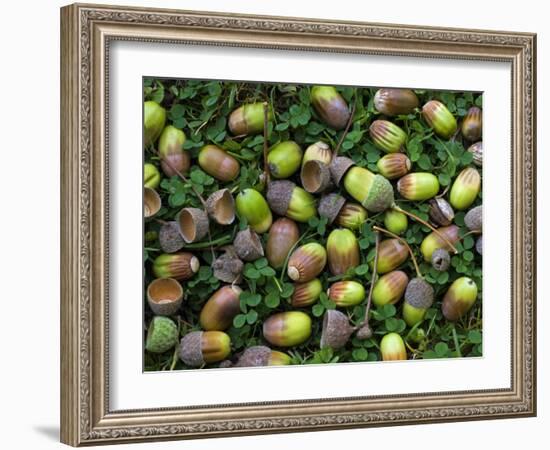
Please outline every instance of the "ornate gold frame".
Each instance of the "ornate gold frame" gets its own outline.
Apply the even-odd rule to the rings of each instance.
[[[62,169],[61,252],[62,323],[61,336],[61,440],[73,446],[151,440],[206,437],[450,421],[528,416],[536,415],[536,349],[535,322],[536,274],[535,69],[536,38],[535,34],[300,19],[75,4],[61,9],[61,165]],[[512,326],[511,385],[510,389],[346,399],[300,401],[154,410],[110,411],[108,399],[107,273],[106,269],[107,247],[106,146],[107,124],[106,93],[109,43],[114,40],[127,40],[209,44],[213,45],[442,58],[503,61],[511,63],[512,71]]]

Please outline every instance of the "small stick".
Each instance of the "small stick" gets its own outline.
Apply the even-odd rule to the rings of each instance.
[[[369,325],[369,316],[372,300],[372,296],[374,287],[377,277],[377,269],[379,249],[380,239],[380,234],[377,230],[375,233],[376,237],[375,244],[375,253],[373,269],[371,283],[365,308],[365,312],[363,322],[358,326],[354,329],[359,331],[357,331],[356,337],[360,339],[365,339],[369,338],[372,334]]]
[[[263,102],[264,121],[263,132],[264,142],[263,149],[264,165],[265,183],[269,183],[270,179],[270,175],[268,161],[268,118],[269,106],[267,102]]]
[[[354,104],[351,111],[350,116],[350,117],[343,132],[333,153],[333,158],[335,158],[338,154],[340,148],[348,132],[353,121],[353,118],[355,113],[357,101],[357,96],[355,96]]]
[[[414,266],[418,277],[423,278],[413,252],[408,243],[404,239],[397,235],[381,227],[377,226],[373,226],[372,228],[377,231],[379,231],[388,235],[398,240],[405,245],[409,252],[413,261]]]

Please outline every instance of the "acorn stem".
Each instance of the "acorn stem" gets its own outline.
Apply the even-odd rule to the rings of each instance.
[[[206,242],[202,242],[184,245],[183,249],[199,249],[212,247],[217,247],[225,245],[232,242],[233,238],[230,236],[222,236],[222,237]]]
[[[408,243],[404,239],[397,235],[381,227],[377,226],[373,226],[372,228],[377,231],[383,232],[384,233],[398,240],[405,245],[408,250],[413,262],[418,278],[423,278],[421,273],[417,262],[413,252],[411,248]]]
[[[469,231],[462,236],[462,238],[463,240],[466,236],[474,234],[475,235],[480,235],[482,234],[482,230],[472,230],[470,231]]]
[[[345,128],[334,150],[333,154],[333,158],[335,158],[338,154],[340,148],[350,128],[353,121],[353,118],[355,113],[357,101],[357,95],[355,95],[354,103],[351,112],[350,111],[350,116]]]
[[[266,183],[269,183],[270,179],[270,175],[268,161],[268,114],[269,112],[268,107],[268,103],[264,101],[263,106],[264,117],[263,132],[263,136],[264,140],[263,145],[264,169]]]

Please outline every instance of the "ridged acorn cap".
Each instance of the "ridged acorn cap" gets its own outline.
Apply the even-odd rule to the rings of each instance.
[[[330,170],[328,165],[321,161],[315,160],[311,160],[306,162],[303,166],[300,174],[302,185],[307,192],[314,193],[321,193],[328,189],[332,183]]]
[[[259,236],[248,227],[246,229],[238,232],[233,243],[235,250],[240,259],[244,261],[253,261],[263,256],[264,252]]]
[[[192,243],[200,240],[208,234],[209,222],[207,213],[201,209],[188,207],[183,209],[177,214],[176,218],[179,228],[179,232],[186,243]]]
[[[179,227],[176,221],[171,221],[163,224],[160,229],[158,237],[161,249],[166,253],[174,253],[183,248],[185,243],[179,232]]]
[[[475,207],[468,211],[464,218],[464,222],[468,229],[474,231],[482,231],[482,222],[483,216],[482,209],[482,205],[478,205],[480,206]]]
[[[224,225],[229,225],[235,220],[235,202],[233,197],[228,189],[220,189],[211,194],[206,201],[206,208],[209,216],[219,224]]]
[[[163,353],[174,347],[178,342],[178,327],[172,320],[167,317],[159,316],[155,316],[150,323],[146,338],[145,348],[148,352],[155,353]]]
[[[338,186],[340,185],[340,182],[343,177],[350,168],[355,165],[354,161],[349,158],[341,156],[336,156],[332,161],[329,168],[334,184]]]
[[[242,283],[242,273],[244,265],[242,261],[238,257],[235,250],[232,246],[225,247],[225,253],[220,256],[212,263],[213,275],[219,280],[228,283]]]
[[[203,331],[195,331],[187,334],[180,340],[179,358],[187,365],[193,367],[199,367],[205,363],[202,352],[202,341]]]
[[[348,316],[337,310],[327,310],[324,316],[323,321],[322,332],[320,342],[320,347],[323,348],[328,347],[336,350],[345,346],[354,330],[354,328],[350,326]]]
[[[268,346],[253,346],[246,349],[244,351],[237,361],[233,367],[254,367],[267,366],[269,362],[272,351]]]
[[[431,259],[431,263],[433,268],[441,272],[445,271],[449,268],[450,264],[450,256],[448,251],[442,248],[437,248],[433,253]]]
[[[267,197],[267,201],[272,211],[281,216],[285,215],[288,209],[294,188],[296,187],[295,183],[287,180],[279,180],[277,181],[273,181],[268,184]]]
[[[434,290],[431,285],[421,278],[416,277],[410,280],[405,292],[405,301],[412,306],[419,309],[427,309],[433,304],[434,298]]]
[[[328,219],[328,224],[332,224],[335,220],[346,201],[345,198],[338,194],[334,193],[330,193],[322,197],[319,203],[318,208],[319,215]]]

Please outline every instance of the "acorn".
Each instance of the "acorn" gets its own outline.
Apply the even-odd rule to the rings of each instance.
[[[237,213],[241,219],[245,219],[250,227],[257,233],[264,233],[269,229],[272,223],[272,213],[264,197],[256,189],[248,188],[238,194],[235,201]]]
[[[288,261],[287,274],[293,281],[303,283],[311,280],[321,273],[326,264],[327,258],[327,254],[325,248],[318,243],[313,242],[301,246],[292,253]]]
[[[467,167],[461,171],[453,183],[450,193],[450,202],[453,207],[459,210],[467,209],[476,199],[481,189],[481,177],[479,173],[475,168]]]
[[[472,142],[480,139],[482,134],[482,113],[481,109],[475,106],[471,106],[468,111],[462,122],[461,132],[465,139]]]
[[[473,154],[473,162],[476,166],[481,167],[482,167],[483,161],[483,147],[482,140],[478,142],[473,144],[469,147],[468,147],[467,151]]]
[[[425,237],[421,244],[421,251],[425,261],[429,263],[435,250],[439,248],[442,248],[450,252],[453,248],[450,248],[445,240],[440,237],[440,234],[444,236],[448,241],[454,245],[456,243],[460,240],[459,231],[459,227],[455,225],[450,225],[448,226],[437,228],[437,232],[432,232]]]
[[[342,179],[349,169],[356,165],[354,161],[347,157],[342,156],[338,156],[333,158],[329,166],[330,173],[333,181],[336,186],[339,186]]]
[[[238,286],[232,285],[226,285],[217,290],[208,300],[204,305],[199,316],[199,322],[202,328],[207,331],[215,330],[219,331],[223,331],[231,326],[234,318],[240,311],[240,304],[239,297],[242,291]]]
[[[206,200],[206,209],[209,216],[216,222],[221,225],[229,225],[235,220],[235,201],[230,191],[224,188],[213,192]]]
[[[449,268],[450,264],[450,255],[448,251],[442,248],[438,248],[432,253],[431,262],[432,267],[436,270],[440,272],[444,272]]]
[[[278,351],[272,350],[268,362],[267,366],[276,366],[291,365],[292,361],[290,356],[285,353]]]
[[[183,301],[183,288],[177,280],[172,278],[157,278],[150,283],[147,288],[147,298],[149,307],[156,315],[169,316],[174,315],[179,309]]]
[[[378,160],[377,165],[380,175],[381,175],[390,180],[393,180],[401,177],[405,175],[410,171],[411,167],[411,162],[409,158],[403,153],[392,153],[384,156]]]
[[[410,173],[399,179],[397,183],[397,189],[401,196],[409,200],[417,201],[421,201],[429,199],[437,195],[440,185],[437,177],[431,173],[423,172],[419,172],[417,173]]]
[[[443,103],[436,100],[431,100],[424,105],[422,109],[422,114],[425,120],[438,136],[444,139],[448,139],[453,136],[457,129],[457,123],[455,118]]]
[[[394,270],[381,276],[375,283],[372,294],[372,301],[377,306],[382,306],[388,304],[395,304],[400,300],[404,293],[408,283],[409,279],[406,273],[402,271]]]
[[[231,341],[229,336],[225,333],[221,331],[194,331],[185,335],[180,341],[179,356],[182,361],[187,365],[193,367],[199,367],[203,365],[221,361],[225,359],[230,354],[231,348]]]
[[[264,127],[264,104],[260,102],[255,103],[243,104],[232,112],[229,117],[228,126],[231,134],[238,136],[256,134],[262,132]],[[274,118],[270,107],[268,108],[268,122]]]
[[[382,357],[382,361],[407,360],[407,355],[405,345],[403,340],[400,335],[394,332],[384,335],[380,343],[380,350]]]
[[[483,241],[483,239],[481,235],[477,240],[475,244],[475,248],[478,254],[481,255],[482,255]]]
[[[235,250],[240,259],[248,262],[257,260],[265,254],[259,237],[249,226],[247,228],[238,232],[233,243]]]
[[[239,175],[240,167],[239,162],[225,151],[222,149],[214,145],[207,145],[202,147],[198,154],[198,165],[207,173],[218,180],[224,182],[228,182],[234,180]]]
[[[158,193],[153,189],[148,187],[144,187],[144,209],[143,207],[144,214],[144,218],[148,219],[152,217],[158,213],[162,205],[161,203],[161,199]]]
[[[477,298],[478,290],[476,283],[471,278],[465,277],[461,277],[453,282],[443,298],[442,307],[442,312],[445,318],[450,321],[455,321],[462,317],[471,309]]]
[[[398,239],[394,238],[382,240],[379,246],[378,256],[377,273],[382,274],[389,272],[395,269],[400,265],[407,260],[409,254],[406,246]],[[374,265],[374,258],[370,263],[371,269]]]
[[[332,181],[329,166],[322,162],[317,160],[310,160],[303,165],[300,176],[302,185],[307,192],[312,193],[320,193],[327,190],[332,185]]]
[[[303,343],[310,337],[312,329],[312,323],[310,317],[306,314],[300,311],[288,311],[274,314],[267,318],[263,324],[263,336],[271,344],[281,347],[292,347]]]
[[[347,104],[343,98],[333,86],[313,86],[311,89],[311,100],[315,109],[324,122],[328,124],[332,128],[336,130],[344,129],[350,117],[350,111]]]
[[[228,246],[224,248],[224,253],[215,260],[212,264],[213,273],[214,277],[221,281],[228,283],[238,283],[242,282],[242,273],[244,264],[238,257],[233,246]]]
[[[323,319],[322,330],[320,341],[320,348],[332,348],[333,350],[337,350],[345,346],[349,339],[355,328],[350,325],[348,317],[342,312],[333,309],[326,311]]]
[[[185,243],[179,232],[179,227],[176,221],[171,221],[169,222],[165,222],[160,228],[158,235],[161,250],[165,253],[173,253],[178,251],[184,247]]]
[[[277,144],[270,149],[268,153],[267,158],[270,174],[275,178],[288,178],[296,172],[300,166],[302,159],[303,153],[299,145],[293,141],[284,141]]]
[[[166,116],[166,110],[156,102],[152,101],[146,101],[144,104],[144,143],[146,147],[152,144],[157,140],[165,126]]]
[[[269,231],[265,251],[266,256],[270,266],[275,269],[281,269],[283,266],[291,250],[298,241],[300,236],[299,228],[295,222],[287,218],[278,218],[272,225]]]
[[[430,206],[429,211],[429,216],[433,223],[438,225],[445,226],[450,225],[454,219],[454,211],[452,207],[445,199],[441,198],[435,198],[429,201]]]
[[[345,198],[340,195],[336,193],[330,193],[323,196],[319,202],[318,208],[319,216],[328,218],[328,224],[332,224],[337,218],[339,214],[344,206],[346,202]]]
[[[163,353],[174,347],[178,341],[178,334],[179,334],[177,325],[172,320],[167,317],[159,316],[155,316],[150,323],[148,329],[146,339],[145,348],[148,352],[155,353]]]
[[[332,284],[329,288],[327,294],[330,300],[340,307],[347,307],[359,305],[364,300],[366,295],[365,290],[362,284],[356,281],[347,280],[345,281],[339,281]]]
[[[329,145],[321,141],[315,143],[310,145],[305,151],[302,160],[302,167],[307,161],[314,160],[322,162],[328,166],[331,163],[333,155],[332,151]]]
[[[411,89],[388,88],[382,88],[375,93],[374,100],[374,106],[376,110],[385,115],[389,116],[404,115],[413,113],[415,108],[419,107],[419,101],[415,93]]]
[[[290,356],[282,352],[272,350],[268,347],[259,345],[260,346],[253,346],[245,349],[233,367],[251,367],[274,366],[291,365],[291,360]]]
[[[309,193],[292,182],[287,180],[278,180],[269,183],[267,193],[267,201],[273,212],[279,215],[288,217],[299,222],[306,222],[317,214],[315,198]]]
[[[180,234],[186,243],[191,243],[199,241],[207,235],[209,227],[208,215],[203,209],[189,207],[187,208],[183,208],[176,216],[176,222],[178,223]]]
[[[153,164],[149,163],[144,163],[144,187],[149,187],[147,188],[155,189],[159,186],[160,182],[160,174],[157,168]]]
[[[393,209],[388,209],[384,215],[384,220],[385,228],[395,234],[400,235],[406,231],[408,227],[408,219],[406,215],[400,211]]]
[[[480,205],[475,207],[468,211],[464,218],[464,222],[468,229],[472,231],[481,231],[482,229],[483,216],[482,209],[482,205]]]
[[[316,302],[320,295],[322,291],[322,283],[317,277],[311,280],[303,283],[294,283],[294,290],[291,299],[291,305],[294,307],[303,307],[308,306]]]
[[[359,265],[360,261],[359,245],[357,239],[352,231],[345,229],[335,229],[329,234],[326,245],[329,270],[334,275],[341,275],[345,273],[349,270]]]
[[[157,278],[173,278],[177,280],[187,280],[194,276],[198,271],[200,267],[200,262],[192,253],[186,252],[179,252],[181,253],[165,254],[161,254],[154,260],[152,269],[154,274]]]
[[[369,128],[369,133],[372,140],[376,147],[387,153],[395,153],[403,151],[403,147],[407,137],[406,133],[398,126],[391,122],[386,120],[374,120]]]
[[[367,210],[360,205],[355,203],[347,202],[340,210],[339,214],[336,218],[336,224],[349,229],[354,230],[358,230],[367,219],[368,215]]]
[[[349,169],[344,178],[344,188],[350,195],[369,211],[374,212],[379,212],[384,211],[390,207],[394,202],[394,192],[391,183],[381,175],[375,174],[364,168],[356,166]]]
[[[185,132],[171,125],[165,127],[160,136],[158,145],[158,149],[161,159],[161,167],[166,176],[170,177],[178,174],[188,172],[190,165],[190,157],[188,152],[184,150],[183,146],[186,140]]]
[[[433,304],[434,298],[434,290],[432,286],[419,276],[410,280],[407,286],[404,297],[405,299],[403,306],[403,318],[408,326],[412,327],[417,323],[423,320],[428,309]]]

